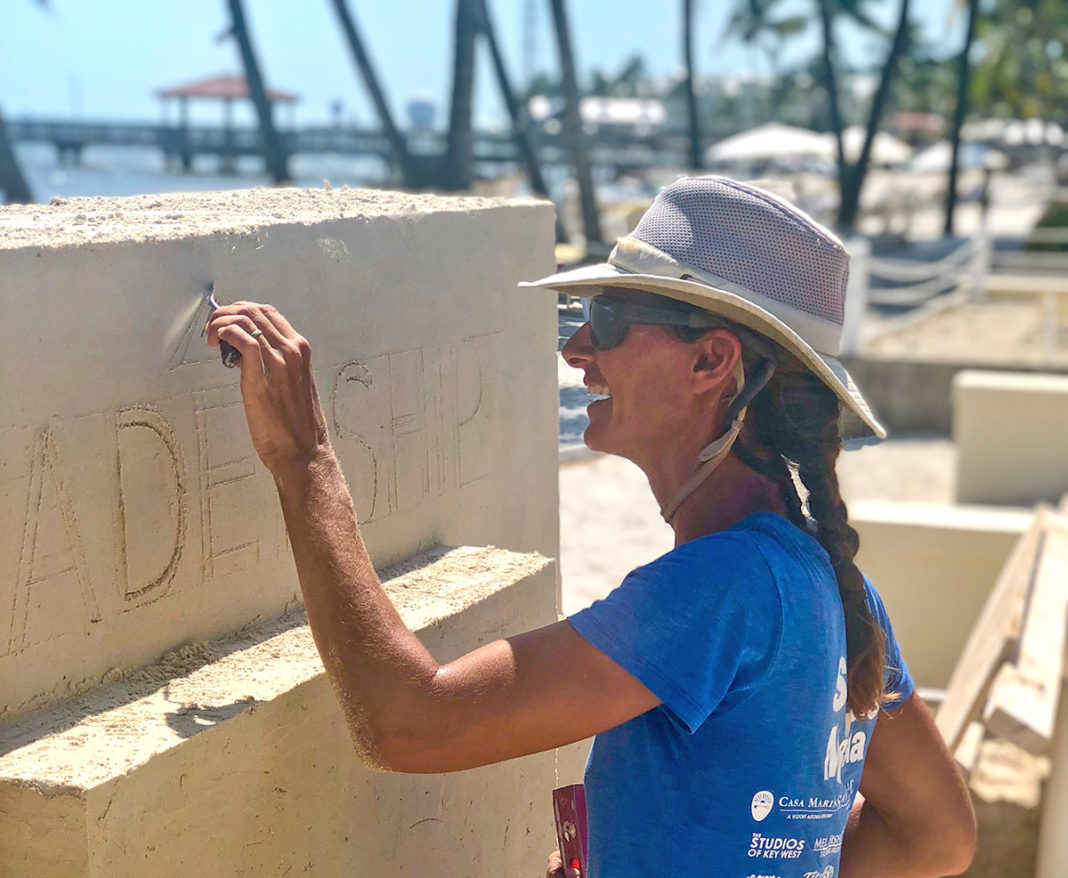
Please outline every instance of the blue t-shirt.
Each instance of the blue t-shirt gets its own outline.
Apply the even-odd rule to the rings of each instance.
[[[859,783],[863,761],[876,718],[856,719],[846,708],[846,644],[843,611],[830,558],[816,540],[779,515],[758,512],[723,531],[684,544],[629,575],[616,590],[568,620],[582,636],[632,674],[661,699],[662,705],[594,738],[585,774],[590,839],[589,878],[662,875],[737,878],[833,878],[837,873],[843,832]],[[886,689],[899,697],[887,707],[903,704],[914,685],[901,657],[882,601],[866,579],[868,606],[886,634]]]

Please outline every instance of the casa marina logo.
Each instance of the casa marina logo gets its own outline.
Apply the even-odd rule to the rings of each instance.
[[[831,818],[844,809],[851,808],[855,797],[855,784],[851,779],[842,792],[832,797],[787,795],[776,796],[771,790],[761,790],[755,793],[751,801],[750,809],[752,818],[757,822],[763,822],[777,807],[786,820],[814,820]]]
[[[757,792],[753,797],[751,803],[751,815],[755,821],[760,822],[764,820],[774,808],[774,796],[772,792],[767,790],[763,790]]]
[[[753,833],[748,853],[749,858],[782,859],[799,859],[805,849],[806,840],[791,837],[775,836],[767,836],[760,833]]]

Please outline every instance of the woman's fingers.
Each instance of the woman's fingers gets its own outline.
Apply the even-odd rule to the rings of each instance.
[[[565,871],[563,861],[559,851],[555,851],[548,856],[546,870],[546,878],[565,878]]]
[[[253,443],[261,459],[270,469],[296,462],[306,462],[316,455],[329,450],[325,421],[315,388],[308,343],[274,308],[256,303],[237,303],[221,307],[214,312],[208,324],[208,342],[213,345],[223,341],[234,346],[241,354],[241,388],[246,416]]]
[[[241,353],[242,357],[238,364],[242,371],[242,385],[249,381],[262,383],[265,377],[266,369],[264,344],[259,337],[253,336],[254,327],[250,329],[240,323],[227,323],[216,330],[215,337],[216,341],[225,341],[233,346]]]

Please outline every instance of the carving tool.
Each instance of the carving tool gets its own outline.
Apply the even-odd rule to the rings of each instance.
[[[239,350],[232,345],[220,339],[219,341],[222,364],[228,368],[234,368],[240,360],[242,355]],[[211,307],[213,312],[219,308],[219,304],[214,296],[214,284],[209,281],[204,296]]]

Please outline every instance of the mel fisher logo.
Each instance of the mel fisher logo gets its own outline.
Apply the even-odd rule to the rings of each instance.
[[[770,813],[774,805],[774,796],[772,792],[765,790],[757,792],[753,797],[751,804],[751,815],[755,821],[760,822],[764,820]]]

